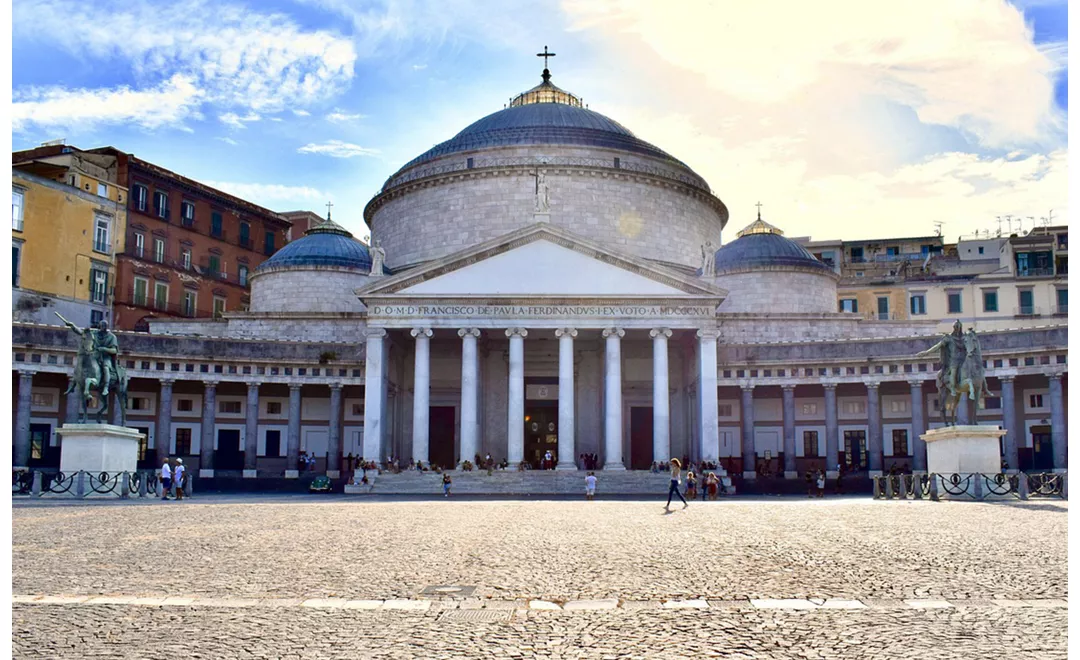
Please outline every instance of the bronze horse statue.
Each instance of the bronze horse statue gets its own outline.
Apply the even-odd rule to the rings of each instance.
[[[74,376],[65,393],[70,394],[77,392],[80,398],[80,423],[87,423],[88,409],[96,393],[101,404],[95,415],[97,423],[102,423],[110,412],[110,399],[113,394],[117,395],[121,418],[120,425],[126,425],[126,416],[128,381],[126,369],[117,362],[115,366],[115,377],[111,378],[108,395],[103,395],[103,361],[100,356],[95,332],[92,328],[80,329],[57,313],[60,319],[79,336],[79,346],[75,364]]]

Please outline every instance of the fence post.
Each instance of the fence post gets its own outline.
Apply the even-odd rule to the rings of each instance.
[[[130,493],[130,480],[129,473],[125,471],[120,476],[121,481],[120,490],[120,499],[129,499]]]
[[[191,497],[193,490],[194,475],[190,474],[185,476],[184,492],[186,497]]]
[[[1061,491],[1063,499],[1068,500],[1067,493],[1067,485],[1068,481],[1067,477],[1067,473],[1064,473],[1059,476],[1062,480],[1062,487]]]
[[[42,483],[43,477],[41,471],[36,471],[32,473],[32,484],[31,493],[33,497],[41,497],[42,493]]]
[[[929,493],[931,501],[939,501],[938,485],[937,481],[938,479],[938,475],[934,473],[929,473],[930,484]]]
[[[873,487],[873,499],[881,499],[881,491],[879,477],[872,477]]]
[[[84,498],[86,495],[85,484],[85,480],[87,473],[84,471],[79,471],[76,476],[76,497],[80,498]]]
[[[138,493],[140,498],[147,496],[147,477],[145,473],[144,473],[139,476],[138,483]]]
[[[1029,499],[1029,483],[1027,474],[1023,472],[1018,472],[1018,483],[1019,497],[1021,500],[1025,500]]]
[[[161,479],[157,479],[156,482],[155,492],[155,496],[159,498],[164,496],[164,490],[163,483]]]
[[[894,493],[893,482],[891,476],[880,477],[885,480],[885,499],[890,500],[894,498]]]
[[[984,499],[983,476],[981,473],[972,473],[971,476],[974,482],[973,489],[973,498],[980,501]]]

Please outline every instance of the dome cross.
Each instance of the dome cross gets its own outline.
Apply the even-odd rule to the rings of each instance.
[[[545,44],[543,53],[537,53],[537,57],[541,57],[544,58],[544,68],[547,69],[548,67],[548,63],[547,58],[556,56],[556,53],[548,53],[548,48]]]

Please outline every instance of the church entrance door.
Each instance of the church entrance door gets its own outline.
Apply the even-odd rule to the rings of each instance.
[[[456,467],[455,454],[455,406],[430,406],[429,411],[429,452],[428,460],[431,465],[437,465],[443,469],[452,469]],[[464,460],[476,460],[471,457],[460,457]]]
[[[244,463],[244,452],[240,445],[240,431],[236,429],[218,429],[218,444],[214,459],[214,467],[218,470],[242,470]]]
[[[528,402],[526,406],[525,423],[524,460],[534,469],[554,469],[558,454],[558,413],[557,402]],[[551,455],[551,462],[545,461],[545,456],[548,451]]]
[[[652,451],[653,427],[653,409],[649,407],[632,407],[630,411],[630,470],[648,470],[653,462]]]

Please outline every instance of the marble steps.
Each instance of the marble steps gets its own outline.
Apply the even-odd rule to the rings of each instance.
[[[576,471],[496,471],[490,475],[485,472],[451,472],[453,494],[546,495],[584,495],[586,470]],[[442,475],[434,473],[418,473],[414,471],[397,474],[384,474],[375,476],[370,487],[346,486],[346,493],[418,495],[442,494]],[[655,474],[645,471],[605,472],[597,470],[597,494],[642,495],[660,496],[666,493],[670,477],[666,474]]]

